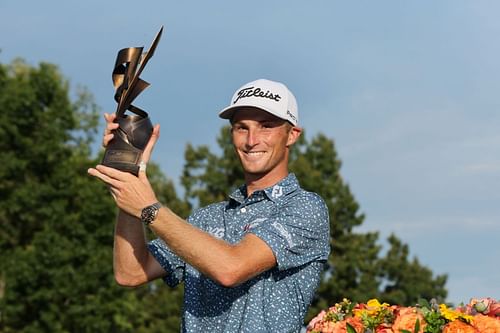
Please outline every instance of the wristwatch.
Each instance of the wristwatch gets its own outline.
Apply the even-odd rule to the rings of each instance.
[[[153,223],[157,217],[158,213],[159,210],[162,206],[160,202],[157,202],[153,204],[146,207],[142,209],[141,216],[141,220],[145,225],[149,225]]]

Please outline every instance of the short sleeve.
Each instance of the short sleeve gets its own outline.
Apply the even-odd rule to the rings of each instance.
[[[165,270],[167,274],[163,279],[165,283],[171,287],[173,287],[180,283],[183,280],[185,268],[185,262],[181,259],[168,248],[164,241],[159,238],[153,240],[148,243],[148,249],[159,263]]]
[[[329,241],[330,232],[329,229],[329,219],[327,207],[321,197],[313,193],[303,191],[302,193],[290,199],[279,208],[276,213],[271,216],[250,231],[268,244],[272,250],[277,260],[278,269],[284,270],[300,266],[315,261],[326,261],[330,252]]]

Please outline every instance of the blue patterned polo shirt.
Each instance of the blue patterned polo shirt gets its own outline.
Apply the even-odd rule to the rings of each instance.
[[[224,287],[203,275],[172,252],[160,238],[149,242],[149,249],[168,274],[164,279],[168,285],[174,286],[184,280],[185,287],[182,332],[300,332],[305,314],[320,280],[320,275],[329,254],[329,220],[327,208],[323,200],[316,194],[302,190],[294,174],[290,174],[274,186],[253,193],[250,197],[246,198],[246,186],[241,187],[231,194],[228,201],[213,204],[195,211],[188,219],[190,223],[216,237],[233,244],[237,243],[248,233],[253,233],[267,243],[272,250],[277,260],[277,266],[233,288]]]

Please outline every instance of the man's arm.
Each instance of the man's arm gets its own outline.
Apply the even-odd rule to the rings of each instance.
[[[118,284],[125,286],[137,286],[166,275],[166,272],[148,250],[143,226],[139,219],[126,213],[120,209],[117,218],[114,236],[113,263],[115,279]],[[102,146],[106,147],[113,138],[113,130],[117,129],[119,125],[114,122],[117,114],[109,114],[105,113],[104,116],[106,122],[106,126],[103,137]],[[159,136],[159,127],[155,126],[150,140],[145,148],[141,159],[147,164],[153,148]]]
[[[167,273],[150,253],[146,245],[146,239],[143,225],[139,219],[124,212],[125,211],[119,210],[116,223],[114,239],[113,262],[115,280],[122,286],[137,286],[161,277],[165,276]]]
[[[230,244],[207,233],[193,226],[178,216],[167,207],[162,207],[159,211],[157,218],[149,227],[166,243],[170,250],[202,273],[224,286],[231,287],[242,283],[264,271],[276,266],[276,259],[270,247],[257,236],[250,234],[246,236],[237,245]],[[107,184],[119,208],[128,214],[132,218],[138,218],[143,208],[157,202],[157,200],[144,171],[139,171],[139,177],[103,165],[99,165],[95,168],[88,169],[90,174],[100,179]],[[153,278],[158,274],[153,263],[145,266],[150,260],[144,260],[148,257],[140,250],[137,254],[141,260],[128,266],[129,262],[121,259],[120,264],[128,263],[119,270],[129,270],[133,272],[132,280],[143,281],[145,276]],[[144,235],[140,222],[135,220],[137,229],[132,229],[130,225],[125,225],[123,242],[118,245],[120,249],[124,249],[123,253],[134,254],[136,257],[135,247],[144,244]],[[136,243],[127,245],[132,239]],[[141,266],[146,267],[141,270]],[[117,229],[117,238],[119,234]]]
[[[167,207],[161,207],[157,219],[149,226],[159,237],[163,239],[172,251],[202,273],[225,287],[234,287],[265,271],[270,269],[276,265],[276,259],[270,247],[258,237],[252,234],[248,234],[238,243],[233,245],[215,237],[193,226],[179,217]]]

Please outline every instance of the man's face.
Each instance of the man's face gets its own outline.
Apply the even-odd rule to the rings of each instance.
[[[292,127],[289,123],[271,114],[264,111],[252,108],[243,108],[236,111],[232,119],[232,137],[234,146],[247,178],[254,179],[261,178],[265,176],[269,178],[279,180],[288,174],[287,163],[288,165],[288,148],[296,141],[300,134],[300,129],[296,127]]]

